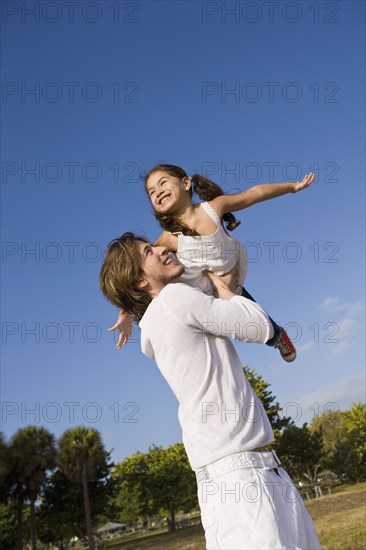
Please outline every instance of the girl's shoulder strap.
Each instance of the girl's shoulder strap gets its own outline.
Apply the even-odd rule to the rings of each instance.
[[[201,203],[201,206],[214,222],[218,227],[221,226],[221,221],[219,217],[215,211],[208,202],[205,202]]]

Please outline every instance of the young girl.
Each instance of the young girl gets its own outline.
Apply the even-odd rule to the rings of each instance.
[[[214,293],[209,279],[205,274],[205,270],[224,276],[234,292],[255,301],[243,286],[247,271],[247,258],[244,246],[226,232],[223,222],[227,224],[227,229],[231,231],[240,224],[231,212],[241,210],[257,203],[289,193],[294,193],[309,186],[316,176],[312,173],[304,177],[302,182],[257,185],[243,192],[232,195],[225,195],[220,187],[203,176],[196,174],[189,177],[183,169],[174,165],[158,164],[145,176],[145,187],[153,207],[155,216],[164,230],[155,245],[166,246],[170,251],[175,253],[180,262],[186,267],[180,281],[200,288],[207,293]],[[296,351],[285,330],[279,326],[270,318],[275,334],[266,344],[278,348],[284,361],[291,362],[296,358]],[[117,323],[109,331],[121,329],[117,347],[122,347],[127,341],[132,329],[132,320],[121,312]],[[192,203],[192,186],[194,191],[204,202],[200,203]]]

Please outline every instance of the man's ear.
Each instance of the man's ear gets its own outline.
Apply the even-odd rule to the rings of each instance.
[[[140,288],[144,288],[149,284],[147,280],[146,279],[142,279],[138,284],[139,289]]]

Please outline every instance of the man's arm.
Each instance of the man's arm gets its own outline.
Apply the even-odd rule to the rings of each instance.
[[[210,273],[210,279],[215,285],[219,297],[208,296],[198,289],[182,284],[171,284],[164,294],[164,302],[171,315],[182,324],[202,333],[223,337],[231,337],[237,340],[248,342],[264,343],[273,336],[273,328],[268,316],[260,305],[245,298],[232,293],[227,285],[216,275]]]
[[[175,252],[177,251],[178,243],[178,239],[176,235],[173,235],[167,231],[164,230],[155,242],[153,246],[166,246],[170,252]]]

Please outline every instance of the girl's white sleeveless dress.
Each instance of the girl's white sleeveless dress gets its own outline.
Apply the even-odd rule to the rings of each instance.
[[[178,238],[178,246],[176,255],[181,264],[185,266],[185,271],[179,280],[184,283],[200,288],[207,294],[212,294],[212,289],[210,281],[207,276],[203,275],[202,271],[206,269],[211,271],[219,275],[223,275],[231,271],[238,262],[239,269],[238,282],[237,286],[233,291],[238,294],[241,294],[243,284],[247,273],[248,265],[246,250],[243,244],[226,232],[217,214],[207,202],[202,202],[201,206],[214,222],[218,228],[213,234],[206,236],[185,236],[182,232],[175,233]]]

